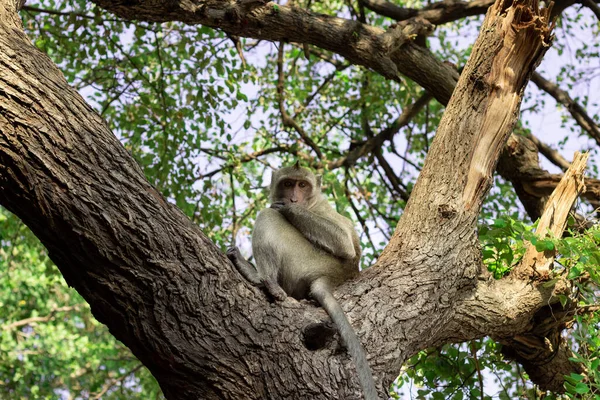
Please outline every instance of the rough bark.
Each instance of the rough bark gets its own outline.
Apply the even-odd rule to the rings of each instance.
[[[281,304],[270,304],[262,293],[244,282],[220,251],[178,210],[167,203],[143,176],[142,172],[104,123],[70,86],[46,56],[36,50],[21,29],[13,0],[0,0],[0,203],[21,218],[40,239],[67,280],[90,304],[94,315],[152,371],[169,399],[263,398],[292,399],[361,398],[352,364],[323,322],[328,320],[324,312],[311,304],[290,299]],[[395,235],[377,265],[342,287],[337,294],[366,348],[381,392],[385,391],[407,357],[426,347],[488,335],[510,338],[530,332],[536,314],[548,304],[550,293],[520,280],[485,284],[476,281],[481,268],[474,223],[489,186],[498,155],[516,120],[523,88],[549,41],[548,12],[527,1],[497,2],[489,11],[480,36],[439,129],[423,169]],[[209,1],[203,9],[188,1],[176,2],[103,2],[115,12],[142,18],[174,18],[196,23],[217,21]],[[275,16],[272,10],[252,11],[247,20],[249,32],[259,32],[257,15],[277,24],[291,16],[283,6]],[[518,313],[491,286],[506,287],[530,301],[519,304]],[[232,17],[231,30],[244,28],[237,19]],[[231,18],[225,12],[217,18]]]

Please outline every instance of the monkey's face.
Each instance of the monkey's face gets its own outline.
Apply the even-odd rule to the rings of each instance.
[[[309,181],[298,179],[284,179],[279,184],[277,200],[282,201],[287,205],[292,204],[304,205],[305,206],[312,193],[312,186]]]

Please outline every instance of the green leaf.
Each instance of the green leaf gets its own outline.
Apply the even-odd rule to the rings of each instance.
[[[568,279],[572,280],[580,276],[582,272],[577,266],[573,266],[575,267],[570,268],[567,276]]]
[[[587,384],[583,383],[584,382],[580,382],[576,384],[575,388],[575,392],[579,394],[585,394],[589,392],[590,390]]]
[[[507,222],[505,220],[501,219],[495,219],[493,225],[494,227],[499,228],[504,228],[507,226]]]

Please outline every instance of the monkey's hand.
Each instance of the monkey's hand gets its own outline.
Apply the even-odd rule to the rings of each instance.
[[[227,249],[226,255],[232,262],[238,271],[251,283],[256,286],[262,286],[261,278],[258,273],[255,267],[245,259],[236,245]]]
[[[282,201],[276,201],[271,204],[270,208],[274,209],[278,211],[284,208],[287,205]]]

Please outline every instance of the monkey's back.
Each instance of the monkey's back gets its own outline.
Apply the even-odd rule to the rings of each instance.
[[[253,252],[256,262],[257,269],[261,276],[275,278],[288,295],[298,299],[308,297],[311,281],[324,276],[332,287],[336,286],[358,273],[347,263],[316,247],[309,241],[275,209],[268,208],[261,211],[257,218],[252,236]]]

